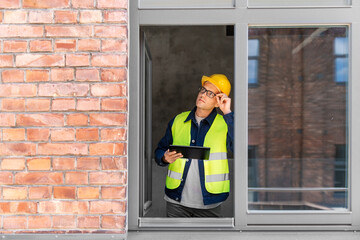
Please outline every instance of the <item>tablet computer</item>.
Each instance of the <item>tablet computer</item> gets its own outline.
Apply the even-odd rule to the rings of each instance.
[[[175,151],[182,154],[185,157],[183,158],[199,159],[208,160],[209,158],[210,153],[210,149],[209,147],[191,146],[170,145],[169,148],[170,151]]]

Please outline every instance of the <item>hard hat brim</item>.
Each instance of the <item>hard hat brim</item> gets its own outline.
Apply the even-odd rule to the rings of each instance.
[[[217,85],[215,81],[211,78],[207,76],[203,75],[202,78],[202,86],[204,85],[206,81],[207,81],[213,84],[219,91],[219,92],[223,93],[222,92]]]

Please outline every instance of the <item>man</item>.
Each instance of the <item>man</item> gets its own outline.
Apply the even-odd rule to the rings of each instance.
[[[192,111],[181,113],[171,120],[168,125],[165,136],[161,139],[155,152],[155,158],[158,165],[163,166],[168,166],[168,174],[166,178],[165,196],[167,212],[167,217],[221,217],[221,203],[226,200],[229,194],[230,185],[228,164],[227,159],[227,147],[233,152],[233,114],[230,109],[231,103],[229,96],[231,88],[230,82],[224,74],[214,74],[209,77],[205,76],[202,77],[202,86],[199,91],[196,101],[196,106]],[[210,147],[210,155],[209,160],[195,159],[184,159],[181,153],[174,151],[170,152],[168,146],[172,145],[198,146]],[[216,107],[220,109],[224,115],[217,114]]]

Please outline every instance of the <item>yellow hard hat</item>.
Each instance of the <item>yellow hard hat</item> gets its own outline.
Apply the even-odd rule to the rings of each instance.
[[[221,92],[227,94],[225,95],[229,96],[231,89],[231,85],[228,79],[225,75],[221,74],[214,74],[209,77],[205,76],[202,77],[202,87],[206,81],[207,81],[215,85]]]

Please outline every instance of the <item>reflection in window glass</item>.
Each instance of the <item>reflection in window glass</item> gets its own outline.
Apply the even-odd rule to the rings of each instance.
[[[248,44],[248,81],[249,85],[254,85],[258,84],[258,71],[259,51],[259,40],[257,39],[249,39]]]
[[[335,81],[338,83],[343,83],[347,82],[348,78],[348,42],[346,37],[336,37],[334,43],[335,64]]]
[[[250,52],[250,42],[255,38],[259,40],[258,73],[258,87],[248,89],[248,138],[249,150],[248,168],[249,210],[348,210],[348,195],[349,191],[348,178],[347,103],[348,84],[335,84],[334,75],[342,75],[343,81],[347,81],[348,75],[348,27],[337,27],[305,28],[285,28],[255,27],[249,28],[249,54]],[[249,56],[249,68],[253,65]]]

